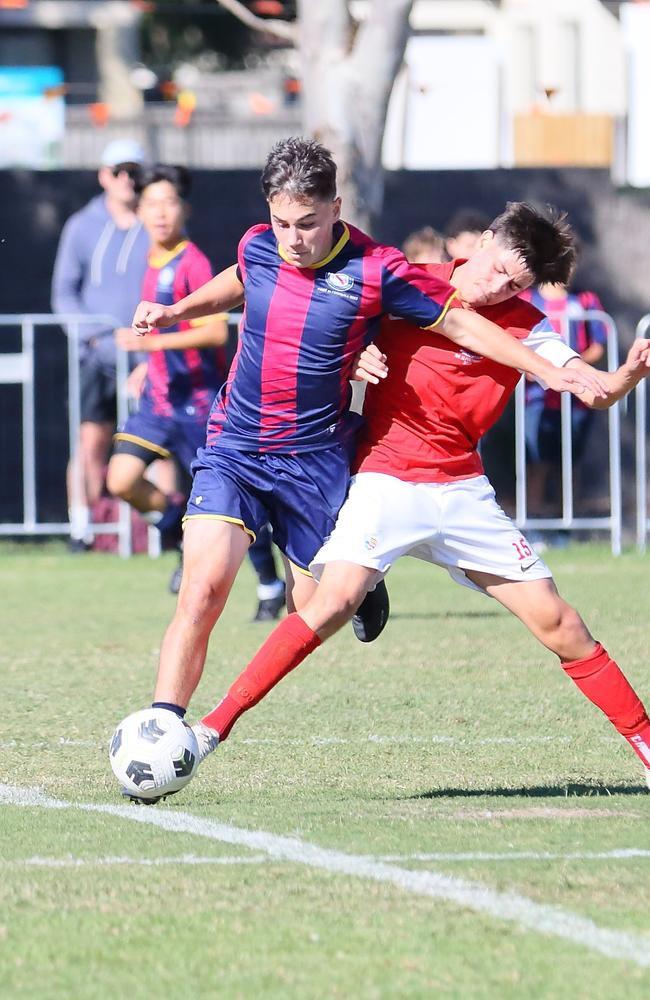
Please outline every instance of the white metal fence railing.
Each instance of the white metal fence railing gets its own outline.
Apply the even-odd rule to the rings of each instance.
[[[175,125],[168,105],[160,109],[146,107],[146,114],[136,120],[111,123],[99,130],[89,119],[85,107],[83,116],[72,114],[74,106],[67,108],[66,126],[62,152],[63,166],[67,168],[96,170],[107,141],[114,138],[133,138],[147,148],[151,159],[162,162],[183,163],[193,168],[226,169],[258,169],[264,165],[269,149],[278,141],[301,133],[300,119],[294,113],[277,117],[257,119],[251,122],[233,120],[221,115],[196,113],[187,127],[181,128]]]
[[[67,335],[68,389],[67,401],[69,452],[74,457],[78,449],[80,418],[80,379],[79,368],[81,331],[84,326],[101,324],[113,328],[121,324],[109,315],[0,314],[0,328],[16,328],[20,330],[21,348],[18,352],[0,354],[0,384],[19,384],[22,389],[22,506],[23,516],[21,521],[0,523],[0,536],[70,535],[70,522],[53,522],[39,520],[36,475],[36,440],[37,434],[35,396],[34,343],[36,330],[40,328],[62,328]],[[118,521],[90,525],[93,534],[116,534],[118,538],[118,550],[121,556],[130,556],[132,548],[130,507],[120,501]],[[125,353],[118,350],[117,373],[117,413],[119,423],[125,419],[128,411],[126,385],[128,362]],[[80,462],[72,462],[72,475],[80,495],[83,471]]]
[[[34,348],[36,330],[43,328],[62,328],[67,335],[68,389],[67,411],[70,456],[74,456],[78,447],[80,420],[80,382],[79,371],[81,331],[84,325],[101,323],[111,327],[119,326],[113,317],[102,315],[0,314],[0,330],[13,327],[21,331],[21,350],[13,353],[0,353],[0,384],[19,385],[22,389],[22,520],[0,524],[0,536],[69,535],[71,526],[68,521],[52,522],[39,520],[36,475],[36,434]],[[600,529],[609,532],[612,552],[620,554],[622,539],[621,426],[620,403],[607,410],[609,448],[608,469],[610,514],[600,517],[580,517],[575,515],[573,487],[573,455],[571,425],[571,396],[563,394],[561,402],[561,516],[554,518],[529,517],[527,508],[525,420],[525,383],[521,379],[515,395],[515,521],[522,530],[557,530],[582,531]],[[643,552],[650,523],[646,512],[647,490],[646,467],[646,385],[642,380],[636,388],[636,474],[637,546]],[[120,502],[118,520],[89,526],[94,534],[117,534],[119,555],[128,556],[132,550],[130,507]],[[619,366],[617,330],[612,318],[604,312],[590,310],[570,318],[600,322],[607,330],[607,367],[610,372]],[[124,351],[117,351],[117,423],[122,423],[128,415],[128,356]],[[153,556],[159,552],[158,532],[149,531],[149,552]],[[649,313],[638,323],[637,336],[644,336],[650,329]],[[82,471],[79,462],[73,464],[74,476],[81,477]]]
[[[612,553],[617,555],[621,553],[622,536],[621,430],[619,402],[607,410],[609,447],[608,473],[610,506],[610,514],[600,517],[577,517],[574,508],[573,449],[571,419],[572,397],[567,393],[561,394],[561,516],[554,518],[529,517],[527,507],[527,474],[525,428],[525,383],[522,379],[517,387],[515,399],[515,428],[516,524],[524,531],[551,530],[587,531],[601,528],[609,532]],[[562,316],[562,336],[569,343],[569,323],[579,321],[599,322],[605,329],[607,334],[607,367],[609,371],[615,371],[619,363],[618,336],[616,326],[611,316],[601,311],[593,310],[573,310],[571,316]]]
[[[647,507],[647,444],[646,440],[647,426],[647,389],[645,380],[641,380],[635,389],[635,472],[636,494],[636,537],[637,547],[640,552],[645,552],[647,543],[647,536],[650,525]],[[642,317],[637,325],[636,332],[636,337],[647,337],[650,332],[650,313]]]

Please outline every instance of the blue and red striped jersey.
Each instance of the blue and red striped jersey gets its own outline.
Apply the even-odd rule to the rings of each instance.
[[[588,312],[604,312],[602,303],[596,293],[591,291],[567,291],[565,296],[557,298],[545,298],[539,288],[529,288],[521,296],[546,315],[552,326],[563,338],[571,348],[581,355],[595,342],[604,346],[607,342],[607,327],[603,322],[596,319],[585,319],[583,313]],[[544,395],[545,408],[557,410],[561,409],[561,395],[552,389],[543,390],[537,383],[527,384],[526,398],[528,402]],[[578,397],[572,397],[572,407],[579,409],[589,409]]]
[[[356,354],[377,336],[382,315],[392,314],[409,319],[420,327],[430,328],[440,322],[456,292],[444,280],[410,264],[399,250],[378,244],[358,230],[339,221],[334,230],[335,244],[327,258],[303,269],[284,260],[270,225],[257,225],[247,231],[239,244],[238,261],[246,299],[238,349],[226,384],[214,403],[208,424],[208,447],[218,444],[238,450],[298,452],[331,446],[344,432],[351,391],[349,382]]]
[[[169,416],[180,412],[199,420],[206,420],[215,396],[225,379],[225,353],[223,348],[210,347],[201,349],[163,350],[150,353],[142,400],[156,415]],[[143,280],[143,299],[170,306],[206,283],[212,276],[211,266],[206,256],[191,242],[184,240],[167,254],[149,257],[149,265]],[[151,334],[162,335],[187,330],[205,321],[199,321],[185,321],[161,330],[153,330]]]

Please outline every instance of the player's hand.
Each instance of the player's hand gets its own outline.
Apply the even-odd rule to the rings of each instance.
[[[636,338],[629,350],[625,364],[631,374],[646,375],[650,374],[650,339],[644,338]]]
[[[171,325],[176,321],[168,308],[160,304],[146,301],[141,301],[135,311],[132,323],[132,327],[136,334],[141,336],[146,334],[157,328],[163,328]]]
[[[594,369],[574,368],[569,367],[559,368],[551,364],[548,371],[542,376],[548,388],[559,392],[568,391],[580,398],[590,394],[596,399],[606,399],[608,395],[608,390],[598,371]]]
[[[134,368],[129,375],[126,383],[127,393],[130,398],[137,400],[140,398],[142,392],[147,371],[147,362],[142,362]]]
[[[121,327],[114,330],[114,335],[117,346],[123,350],[128,351],[139,351],[144,349],[144,345],[142,342],[141,335],[136,334],[131,327]]]
[[[375,344],[370,344],[360,352],[355,359],[353,367],[353,379],[376,384],[387,376],[388,370],[386,362],[386,357]]]

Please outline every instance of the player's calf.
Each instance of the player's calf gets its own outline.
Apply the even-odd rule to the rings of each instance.
[[[616,662],[612,660],[601,644],[597,643],[595,649],[586,657],[561,664],[563,669],[585,696],[605,714],[619,734],[626,740],[643,764],[646,781],[650,788],[650,720],[643,704]]]
[[[330,637],[347,623],[359,609],[376,577],[376,571],[353,563],[338,560],[325,564],[317,587],[313,595],[306,605],[300,609],[300,615],[307,624],[323,640]]]

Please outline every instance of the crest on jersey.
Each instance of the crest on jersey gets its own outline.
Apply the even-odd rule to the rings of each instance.
[[[327,285],[334,290],[339,291],[349,291],[354,285],[354,280],[353,276],[340,272],[327,272],[325,278]]]
[[[463,365],[468,365],[485,360],[483,356],[461,348],[459,351],[455,352],[454,357]]]
[[[166,266],[159,271],[158,283],[161,288],[168,288],[173,286],[175,274],[174,268],[170,266]]]

